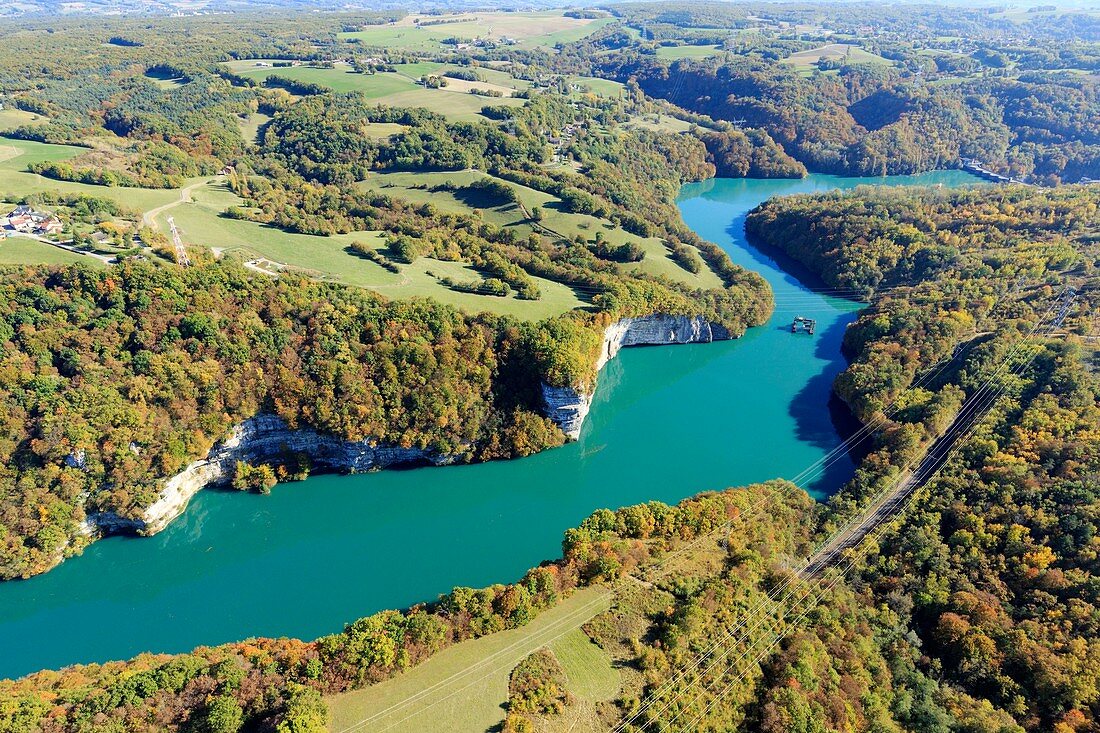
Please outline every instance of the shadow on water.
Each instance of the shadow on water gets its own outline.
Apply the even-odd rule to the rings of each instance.
[[[848,449],[837,446],[837,437],[846,442],[861,427],[846,405],[833,391],[833,384],[837,376],[846,366],[846,362],[839,352],[839,344],[847,327],[854,319],[855,313],[840,316],[821,333],[815,348],[815,356],[828,362],[824,369],[806,381],[805,385],[794,395],[789,404],[788,413],[794,419],[798,438],[829,452],[838,447],[839,452],[828,456],[802,484],[810,494],[820,498],[834,492],[849,479],[856,464],[856,456]],[[822,395],[828,395],[826,404],[822,405],[820,401]],[[828,414],[828,420],[822,420],[823,408]]]
[[[769,270],[778,272],[785,283],[798,288],[811,290],[828,288],[828,286],[818,275],[796,260],[780,250],[756,242],[749,238],[745,229],[748,211],[735,217],[724,232],[756,263],[761,266],[762,274],[767,274]]]

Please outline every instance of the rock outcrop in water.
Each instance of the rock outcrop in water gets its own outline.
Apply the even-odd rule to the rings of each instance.
[[[224,441],[215,446],[205,458],[192,463],[182,471],[164,482],[158,499],[148,507],[140,518],[126,518],[111,512],[100,512],[87,515],[85,530],[92,534],[111,534],[124,533],[155,534],[183,512],[191,498],[203,487],[228,483],[237,462],[258,463],[274,461],[288,454],[303,453],[309,456],[314,466],[322,470],[359,472],[392,466],[422,464],[443,465],[454,462],[455,458],[426,450],[373,443],[369,440],[348,441],[310,429],[292,429],[278,416],[263,414],[239,424]]]
[[[728,329],[701,316],[679,316],[655,314],[641,317],[620,319],[605,329],[600,357],[597,362],[597,372],[625,346],[702,343],[733,338]],[[572,439],[578,438],[584,421],[589,411],[594,392],[585,392],[573,387],[556,387],[543,383],[542,389],[547,415]]]

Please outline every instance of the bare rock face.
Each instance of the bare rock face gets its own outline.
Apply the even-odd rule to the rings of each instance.
[[[454,456],[441,455],[427,450],[379,444],[370,440],[348,441],[310,429],[290,429],[282,419],[273,415],[258,415],[238,425],[224,441],[215,446],[205,458],[194,462],[164,482],[158,499],[146,509],[140,518],[126,518],[111,512],[100,512],[87,515],[84,530],[90,534],[134,533],[150,535],[160,531],[184,511],[191,498],[203,487],[228,483],[237,462],[260,463],[276,460],[290,453],[303,453],[309,456],[314,466],[321,470],[359,472],[398,465],[424,464],[443,465],[456,461]]]
[[[661,314],[655,314],[636,318],[624,318],[612,324],[605,329],[601,354],[597,362],[598,371],[623,348],[628,346],[703,343],[733,338],[729,330],[700,316],[676,316]],[[554,387],[544,383],[541,387],[547,416],[555,422],[570,439],[577,439],[590,408],[593,394],[571,387]]]

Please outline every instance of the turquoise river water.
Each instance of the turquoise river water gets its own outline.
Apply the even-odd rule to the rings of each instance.
[[[0,678],[73,663],[126,658],[142,651],[171,652],[252,636],[314,637],[339,630],[344,623],[376,611],[432,599],[456,585],[480,586],[513,580],[544,559],[559,557],[562,533],[595,510],[657,499],[672,503],[697,492],[796,475],[842,441],[844,413],[830,402],[830,385],[844,363],[839,351],[843,330],[859,310],[857,304],[816,294],[769,256],[744,242],[744,215],[759,202],[776,195],[849,187],[862,183],[959,185],[977,180],[960,172],[868,180],[816,175],[793,181],[715,179],[684,187],[679,202],[685,220],[698,234],[725,247],[734,261],[767,277],[778,304],[772,321],[734,342],[625,350],[601,372],[593,409],[578,442],[525,459],[455,467],[388,471],[354,476],[325,475],[277,487],[269,497],[210,490],[199,493],[183,516],[154,538],[109,537],[43,576],[0,584]],[[803,487],[820,497],[832,492],[851,475],[853,464],[846,458]],[[789,323],[797,314],[818,319],[817,335],[790,334]]]

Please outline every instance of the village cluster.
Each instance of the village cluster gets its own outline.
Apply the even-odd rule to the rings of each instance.
[[[32,206],[20,205],[0,219],[0,239],[15,233],[20,233],[45,237],[46,236],[60,234],[64,228],[63,223],[53,214],[36,210]]]

